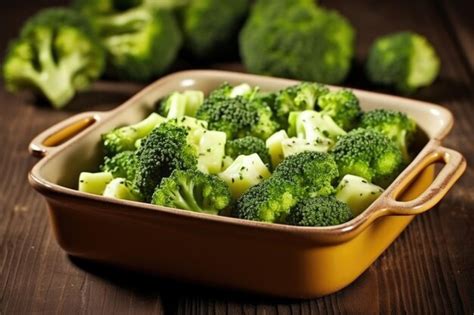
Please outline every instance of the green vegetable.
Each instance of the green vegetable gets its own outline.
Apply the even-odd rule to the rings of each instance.
[[[270,157],[265,143],[262,139],[255,137],[251,136],[247,136],[242,138],[227,141],[225,148],[225,154],[233,159],[234,159],[241,155],[249,155],[253,153],[257,153],[263,163],[269,167],[270,167]]]
[[[338,137],[347,134],[344,130],[335,123],[331,116],[312,110],[307,110],[300,112],[290,112],[289,127],[288,132],[290,136],[296,135],[297,137],[311,142],[315,141],[322,145],[326,145],[329,147]]]
[[[198,109],[202,104],[204,100],[204,93],[200,91],[187,90],[181,93],[177,92],[173,93],[160,103],[159,112],[162,116],[169,118],[178,118],[186,115],[187,116],[194,117]]]
[[[369,182],[364,178],[353,175],[347,174],[341,180],[336,189],[335,197],[339,200],[346,203],[351,209],[354,216],[359,214],[366,209],[381,195],[384,190],[380,187]]]
[[[231,203],[231,197],[229,189],[223,181],[216,176],[205,174],[197,170],[174,170],[168,178],[164,178],[154,193],[151,202],[153,204],[193,211],[213,214],[217,214]]]
[[[180,13],[182,27],[185,39],[186,47],[196,56],[201,58],[206,57],[210,54],[214,54],[234,36],[248,8],[249,0],[191,0],[188,5],[184,7]]]
[[[123,178],[129,181],[133,181],[135,177],[137,164],[138,164],[136,155],[134,151],[123,151],[111,157],[106,156],[104,159],[104,163],[101,167],[101,171],[108,172],[112,174],[114,178]]]
[[[105,15],[124,11],[141,6],[152,7],[156,8],[169,9],[173,9],[181,7],[192,0],[75,0],[73,3],[73,7],[78,10],[83,14],[88,15]]]
[[[82,192],[85,192],[98,195],[101,195],[104,191],[108,183],[109,183],[113,180],[113,176],[111,173],[107,172],[89,173],[91,172],[81,172],[79,177],[78,190]]]
[[[103,144],[106,156],[112,156],[124,151],[135,150],[135,145],[136,141],[147,136],[156,126],[164,122],[166,119],[155,113],[152,113],[145,119],[137,123],[114,129],[102,135]]]
[[[240,34],[240,50],[243,62],[250,72],[327,83],[337,83],[342,81],[346,76],[349,70],[354,49],[354,30],[348,21],[336,11],[327,10],[316,6],[314,1],[308,0],[293,1],[289,0],[257,0],[247,21]]]
[[[6,88],[10,91],[15,92],[23,90],[31,90],[46,98],[55,108],[62,108],[73,98],[77,91],[84,90],[102,74],[105,62],[105,54],[94,31],[89,24],[88,21],[71,10],[63,8],[52,8],[41,11],[29,19],[22,29],[19,38],[11,42],[3,66],[3,76]]]
[[[405,162],[409,162],[410,158],[408,148],[414,138],[417,128],[416,122],[404,113],[386,109],[377,109],[365,113],[362,118],[360,125],[361,128],[371,129],[382,133],[394,141],[400,149],[403,155]]]
[[[124,178],[114,178],[111,182],[107,184],[103,193],[103,196],[118,199],[136,201],[140,201],[143,199],[140,195],[135,189],[132,183],[128,181]]]
[[[287,222],[292,225],[305,226],[328,226],[341,224],[346,222],[353,218],[353,215],[350,208],[345,203],[338,200],[331,196],[327,197],[319,197],[306,199],[300,202],[294,207],[290,211],[287,218]]]
[[[340,176],[348,174],[356,175],[365,178],[367,181],[372,182],[380,186],[385,187],[398,175],[403,165],[403,161],[402,154],[398,147],[387,137],[379,132],[367,129],[354,129],[346,135],[340,137],[332,151],[335,160],[338,165]]]
[[[392,86],[400,92],[405,93],[410,93],[421,87],[430,85],[438,75],[440,66],[440,61],[435,50],[425,37],[412,32],[400,32],[383,36],[377,39],[373,44],[370,50],[366,66],[368,78],[374,83],[384,85]]]
[[[361,109],[359,105],[359,101],[352,91],[345,89],[330,92],[320,97],[318,103],[322,114],[327,114],[333,119],[338,126],[345,130],[351,130],[356,126],[362,113]]]
[[[197,162],[196,149],[187,143],[187,132],[185,128],[176,126],[174,123],[163,123],[152,131],[148,136],[137,152],[138,160],[137,170],[134,184],[136,185],[146,201],[150,201],[157,185],[161,182],[162,178],[170,176],[174,169],[183,170],[196,168]]]

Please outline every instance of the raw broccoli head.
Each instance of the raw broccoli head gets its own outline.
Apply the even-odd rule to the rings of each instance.
[[[129,181],[133,181],[135,177],[138,161],[137,157],[134,151],[123,151],[112,157],[105,157],[103,165],[100,167],[102,172],[110,172],[114,178],[124,178]]]
[[[257,153],[264,164],[268,167],[270,166],[270,157],[265,143],[262,139],[252,136],[247,136],[242,138],[226,141],[225,151],[226,155],[234,159],[241,155],[249,155],[253,153]]]
[[[348,21],[335,11],[331,11],[316,7],[313,1],[288,1],[258,0],[254,6],[250,16],[240,34],[240,50],[243,61],[248,70],[252,72],[326,83],[337,83],[342,81],[346,76],[349,70],[353,54],[354,30]]]
[[[440,66],[439,58],[431,44],[422,36],[418,34],[410,32],[400,32],[380,37],[373,44],[370,50],[366,67],[367,73],[369,78],[373,83],[385,85],[394,86],[399,92],[406,93],[410,93],[421,87],[430,85],[438,75]]]
[[[153,194],[151,202],[153,204],[193,211],[213,214],[217,214],[231,203],[231,197],[229,189],[225,183],[216,176],[206,174],[194,169],[186,170],[174,170],[169,177],[163,179]]]
[[[77,91],[85,89],[102,74],[104,68],[105,56],[97,36],[86,20],[71,10],[63,8],[52,8],[41,11],[30,19],[23,28],[19,37],[11,43],[3,65],[3,75],[5,83],[7,89],[14,92],[25,89],[33,90],[46,98],[56,108],[61,108],[69,102]]]
[[[280,178],[286,181],[292,182],[294,186],[302,187],[305,191],[305,195],[310,196],[324,196],[332,194],[335,190],[332,184],[337,179],[339,174],[337,165],[332,156],[327,153],[306,151],[286,157],[276,168],[272,176],[276,178]]]
[[[359,101],[352,91],[345,89],[336,91],[330,92],[320,97],[318,101],[318,104],[321,110],[321,113],[329,115],[339,126],[345,130],[353,129],[357,124],[362,113],[359,103]]]
[[[341,224],[346,222],[353,218],[353,214],[347,204],[338,200],[331,196],[326,197],[320,197],[305,199],[300,202],[294,207],[291,209],[287,218],[287,223],[292,225],[303,226],[329,226]]]
[[[395,142],[398,145],[403,155],[405,163],[410,160],[410,155],[408,151],[408,148],[413,139],[417,129],[417,126],[415,121],[402,112],[384,109],[377,109],[365,113],[362,118],[360,126],[361,128],[372,129],[382,133]]]
[[[197,160],[195,149],[187,143],[187,130],[183,127],[179,127],[172,123],[163,123],[152,131],[137,151],[138,163],[135,180],[135,184],[143,195],[146,201],[150,201],[153,193],[156,187],[164,177],[168,177],[174,169],[183,170],[192,169],[196,168]]]
[[[326,94],[330,91],[326,86],[316,83],[305,82],[283,89],[277,93],[274,102],[269,102],[272,109],[278,121],[283,128],[288,127],[288,116],[290,112],[313,109],[321,96]]]
[[[403,160],[401,151],[390,139],[381,133],[368,129],[356,129],[343,136],[341,136],[332,150],[332,154],[338,166],[341,177],[347,174],[359,176],[382,187],[386,187],[396,177],[403,167]]]
[[[290,210],[298,201],[302,193],[300,187],[289,181],[279,178],[271,178],[251,188],[239,198],[236,204],[235,215],[242,219],[257,221],[284,223],[287,215]]]
[[[115,78],[138,81],[147,81],[163,73],[174,60],[181,45],[182,39],[180,31],[173,14],[166,10],[144,6],[113,14],[96,16],[90,18],[99,32],[108,55],[108,74]]]
[[[229,1],[217,0],[192,0],[188,5],[184,6],[180,13],[181,22],[187,48],[190,51],[197,57],[202,58],[214,53],[229,41],[235,33],[248,8],[249,0],[233,0]]]

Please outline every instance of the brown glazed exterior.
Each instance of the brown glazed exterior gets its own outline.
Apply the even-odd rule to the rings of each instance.
[[[50,128],[35,138],[30,145],[32,155],[44,157],[34,166],[29,176],[31,185],[46,198],[54,234],[59,244],[68,254],[148,273],[211,285],[244,290],[262,294],[296,298],[310,298],[332,293],[350,284],[383,252],[416,215],[431,209],[448,191],[465,170],[467,164],[460,153],[440,146],[442,139],[448,134],[453,122],[449,111],[436,105],[397,97],[355,90],[363,109],[390,108],[406,112],[414,118],[426,135],[422,148],[414,160],[373,204],[356,218],[342,225],[327,227],[299,227],[250,221],[191,212],[129,201],[111,199],[79,192],[74,188],[81,170],[93,170],[101,162],[100,134],[114,127],[143,119],[153,108],[156,101],[175,90],[196,89],[209,91],[225,81],[231,84],[247,83],[260,86],[264,90],[275,90],[297,83],[297,81],[221,71],[202,71],[180,72],[163,78],[152,84],[123,104],[110,112],[89,112],[74,116]],[[433,162],[446,164],[435,176]]]

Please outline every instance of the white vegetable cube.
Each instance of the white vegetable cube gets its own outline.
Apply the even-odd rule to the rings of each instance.
[[[245,95],[252,91],[252,90],[251,86],[245,83],[239,85],[234,87],[231,92],[230,95],[231,98],[236,98],[234,97]]]
[[[250,155],[239,155],[234,161],[225,171],[219,174],[219,177],[225,181],[229,187],[234,198],[238,198],[251,187],[258,184],[272,175],[258,155],[255,153]]]
[[[382,193],[384,190],[380,187],[369,182],[363,178],[358,176],[347,174],[342,179],[336,189],[337,190],[335,198],[348,204],[352,211],[355,216],[359,214],[369,207]]]
[[[103,191],[103,196],[117,199],[130,200],[136,201],[139,200],[138,196],[131,190],[130,186],[124,178],[115,178],[106,186],[104,192]]]
[[[283,152],[282,141],[289,138],[285,130],[280,130],[269,137],[266,141],[266,146],[268,149],[271,159],[272,165],[274,168],[282,161],[284,157]]]
[[[113,179],[112,173],[106,172],[91,173],[89,172],[81,172],[79,178],[78,190],[80,191],[98,195],[102,195],[106,187]]]
[[[204,101],[204,94],[202,91],[192,90],[188,90],[182,93],[186,97],[186,102],[185,115],[194,117],[195,116],[197,111]]]
[[[294,137],[285,139],[281,142],[284,159],[289,156],[306,151],[327,152],[331,142],[326,139],[315,141],[311,141],[304,139]]]
[[[177,92],[176,92],[169,96],[168,102],[170,102],[169,109],[167,116],[168,119],[177,118],[181,117],[185,115],[187,98],[182,94]]]
[[[296,133],[299,138],[303,138],[310,141],[317,141],[323,139],[331,139],[341,135],[343,135],[347,133],[335,123],[330,116],[311,110],[305,110],[300,113],[297,118],[296,125]]]
[[[202,135],[199,142],[198,153],[198,167],[202,172],[211,174],[215,174],[220,173],[222,169],[225,152],[226,134],[225,132],[206,130]]]

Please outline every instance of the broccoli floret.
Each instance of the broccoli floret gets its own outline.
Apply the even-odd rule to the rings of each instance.
[[[158,9],[144,6],[113,14],[94,16],[89,17],[99,32],[108,55],[108,61],[107,74],[114,78],[138,81],[147,81],[163,73],[175,59],[182,42],[180,30],[172,13],[167,10]]]
[[[159,113],[163,116],[169,118],[178,118],[186,115],[187,116],[194,117],[198,109],[202,104],[204,100],[204,96],[203,92],[199,91],[188,90],[181,93],[177,92],[173,93],[162,101],[159,108]]]
[[[163,123],[152,131],[148,136],[137,152],[138,162],[136,175],[134,183],[144,197],[144,200],[149,202],[156,187],[160,183],[162,178],[170,176],[173,170],[177,169],[182,170],[192,169],[196,168],[197,162],[196,149],[187,143],[187,132],[185,128],[176,126],[174,123]]]
[[[259,0],[255,4],[247,21],[240,34],[240,50],[243,61],[247,69],[251,72],[328,83],[337,83],[342,81],[346,76],[349,70],[353,54],[354,30],[348,21],[337,12],[324,9],[316,6],[314,1],[289,1]]]
[[[141,195],[136,189],[131,182],[128,181],[124,178],[115,178],[109,183],[108,183],[103,192],[103,196],[118,199],[137,201],[141,201],[142,199]]]
[[[231,197],[229,189],[223,181],[214,175],[208,175],[196,170],[174,170],[170,177],[163,179],[155,191],[153,195],[151,203],[156,205],[160,205],[170,207],[175,207],[181,209],[212,214],[217,214],[228,206],[231,201]]]
[[[321,197],[311,198],[303,200],[290,210],[287,219],[288,224],[300,226],[329,226],[341,224],[346,222],[353,218],[353,214],[347,204],[338,200],[331,196],[326,197]]]
[[[374,183],[385,188],[398,175],[402,168],[403,164],[402,154],[399,148],[386,136],[376,131],[367,129],[355,129],[345,135],[340,137],[332,150],[332,154],[338,166],[340,175],[341,176],[348,174],[356,175],[364,178],[370,182]]]
[[[327,145],[328,147],[340,136],[341,136],[347,133],[335,123],[333,119],[329,115],[312,110],[307,110],[300,112],[291,112],[289,118],[289,127],[288,132],[290,136],[297,136],[297,137],[311,142],[315,141],[322,145]]]
[[[111,173],[107,172],[89,173],[91,172],[81,172],[79,177],[78,190],[82,192],[85,192],[98,195],[102,195],[107,185],[113,180],[113,176]]]
[[[369,182],[364,178],[353,175],[347,174],[341,180],[336,189],[335,198],[341,201],[346,203],[351,209],[354,215],[358,215],[367,208],[381,195],[384,190],[380,187]]]
[[[252,187],[238,199],[234,215],[242,219],[257,221],[284,223],[287,215],[291,208],[297,203],[300,198],[301,192],[301,188],[293,183],[280,178],[272,177],[257,185]]]
[[[336,163],[331,155],[327,153],[307,151],[290,156],[284,159],[275,169],[272,177],[280,178],[286,181],[292,182],[295,186],[302,187],[305,191],[305,196],[324,196],[332,194],[334,191],[332,184],[339,176],[338,168]]]
[[[271,174],[267,167],[256,153],[248,155],[239,155],[224,171],[219,174],[219,177],[224,180],[229,187],[234,198],[238,198],[251,187],[258,184],[264,180],[271,176]]]
[[[435,79],[439,73],[440,61],[433,47],[426,38],[418,34],[410,32],[400,32],[383,36],[377,39],[373,44],[370,50],[366,66],[367,74],[369,78],[373,83],[395,87],[401,93],[410,93],[421,87],[430,85]]]
[[[136,141],[147,136],[156,126],[164,122],[166,119],[155,113],[152,113],[145,119],[135,124],[130,125],[114,129],[102,135],[102,140],[106,156],[113,156],[121,152],[130,150],[134,151],[136,147],[135,145]]]
[[[404,113],[386,109],[377,109],[364,113],[360,126],[361,128],[372,129],[382,133],[394,141],[398,146],[402,152],[405,162],[409,162],[410,156],[408,148],[414,138],[417,128],[416,122]]]
[[[138,164],[136,155],[134,151],[124,151],[117,154],[112,157],[105,157],[103,165],[101,165],[101,171],[108,172],[112,174],[114,178],[124,178],[129,181],[133,181],[135,177],[137,165]]]
[[[290,112],[308,110],[314,109],[320,97],[330,92],[326,86],[316,83],[304,82],[299,84],[286,88],[276,93],[273,103],[271,97],[269,103],[275,116],[282,127],[286,128],[288,125],[288,117]]]
[[[270,157],[265,142],[261,139],[256,137],[250,136],[245,136],[247,137],[227,141],[225,148],[225,154],[233,159],[237,158],[240,155],[249,155],[256,152],[264,164],[270,167]]]
[[[202,58],[215,53],[233,37],[238,29],[240,23],[243,19],[249,4],[249,0],[234,0],[230,1],[214,0],[193,0],[183,8],[180,15],[182,27],[185,39],[186,48],[196,56]]]
[[[343,129],[348,131],[354,128],[358,122],[362,112],[359,103],[359,101],[352,91],[345,89],[340,90],[328,93],[319,98],[318,103],[322,114],[327,114]]]
[[[45,97],[56,108],[62,108],[72,99],[76,92],[85,89],[102,74],[105,63],[105,55],[98,38],[86,19],[80,16],[71,10],[63,8],[52,8],[41,11],[30,19],[23,27],[19,38],[11,43],[3,65],[3,75],[6,88],[13,92],[24,90],[31,90]]]

